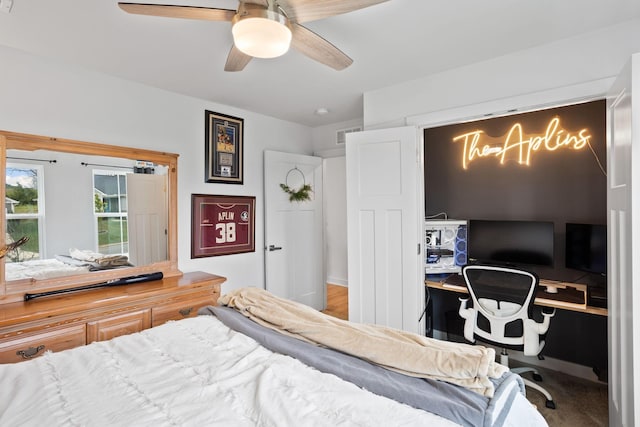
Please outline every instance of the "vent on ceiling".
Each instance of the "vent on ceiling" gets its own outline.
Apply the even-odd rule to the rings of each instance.
[[[341,145],[345,144],[346,140],[346,135],[350,133],[363,131],[361,127],[355,127],[346,129],[338,130],[337,132],[337,136],[336,141],[337,145]]]
[[[9,13],[10,13],[13,5],[13,0],[0,0],[0,12]]]

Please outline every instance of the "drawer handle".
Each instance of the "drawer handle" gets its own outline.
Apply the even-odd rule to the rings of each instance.
[[[180,309],[179,312],[183,317],[185,317],[189,315],[193,310],[193,307],[189,307],[189,308]]]
[[[45,349],[45,345],[40,345],[36,347],[29,347],[28,349],[24,350],[20,350],[15,353],[20,356],[24,359],[30,359],[38,355],[41,351]]]

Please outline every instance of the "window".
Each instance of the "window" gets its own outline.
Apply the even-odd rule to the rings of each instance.
[[[25,236],[29,239],[25,244],[6,254],[6,262],[20,262],[41,258],[41,251],[43,235],[44,214],[43,167],[38,165],[8,163],[6,169],[5,205],[6,215],[6,240],[8,244]]]
[[[98,252],[104,254],[128,254],[127,199],[126,172],[105,171],[95,170],[93,174],[94,196],[94,211],[96,219],[97,231]]]

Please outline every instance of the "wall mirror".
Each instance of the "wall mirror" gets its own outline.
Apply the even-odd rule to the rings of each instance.
[[[0,262],[0,303],[19,301],[26,292],[57,290],[153,272],[162,272],[165,277],[181,274],[177,267],[177,155],[148,150],[0,131],[0,162],[2,166],[4,208],[1,214],[4,231],[0,237],[0,249],[27,236],[27,242],[7,252]]]

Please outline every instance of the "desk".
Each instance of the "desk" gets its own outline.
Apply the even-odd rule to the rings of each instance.
[[[593,368],[597,375],[607,375],[607,309],[586,305],[586,285],[541,280],[541,286],[551,285],[558,288],[558,294],[548,294],[543,287],[537,292],[535,302],[538,311],[543,307],[552,307],[558,309],[547,334],[544,354],[554,358]],[[458,315],[459,304],[458,297],[468,292],[462,275],[454,274],[448,277],[425,279],[425,286],[432,290],[427,309],[427,335],[432,336],[435,331],[446,334],[446,339],[463,342],[462,320]]]
[[[603,316],[607,316],[608,312],[606,308],[595,307],[587,305],[587,286],[582,284],[578,284],[566,282],[560,282],[540,279],[540,284],[541,288],[537,291],[534,303],[536,305]],[[464,279],[461,275],[455,274],[439,279],[429,279],[425,280],[425,285],[431,288],[460,293],[468,293]],[[545,291],[546,286],[552,286],[558,290],[558,293],[553,294]]]

